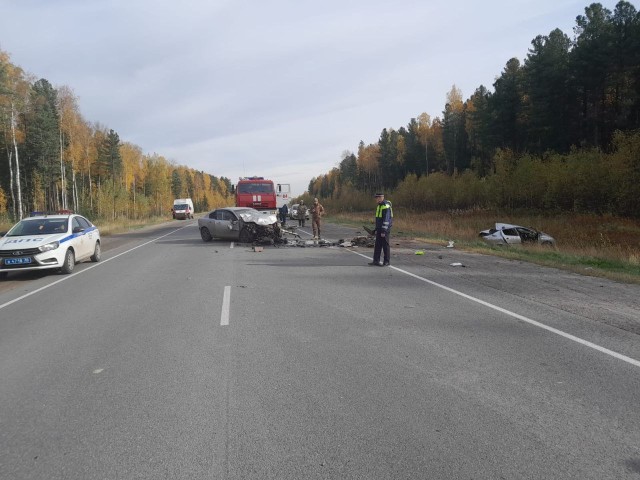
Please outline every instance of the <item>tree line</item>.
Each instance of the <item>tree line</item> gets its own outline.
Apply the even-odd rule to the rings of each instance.
[[[337,168],[310,181],[309,194],[335,201],[337,208],[348,208],[375,190],[395,191],[408,208],[516,207],[606,212],[639,217],[640,144],[640,15],[630,2],[620,1],[612,12],[596,2],[585,8],[584,15],[577,16],[572,38],[558,29],[533,39],[524,63],[511,58],[493,84],[493,92],[481,84],[466,101],[455,84],[447,95],[442,116],[433,118],[425,113],[411,119],[406,127],[383,129],[377,142],[367,145],[361,141],[356,152],[345,152]]]
[[[10,61],[9,53],[0,51],[0,144],[5,160],[0,162],[0,216],[15,221],[34,211],[73,210],[98,220],[137,219],[168,215],[174,198],[189,197],[193,199],[195,210],[201,211],[227,203],[231,184],[229,179],[212,175],[183,166],[177,165],[158,154],[145,154],[137,145],[121,141],[117,132],[98,123],[91,124],[80,114],[77,99],[68,86],[55,88],[45,79],[36,80]]]

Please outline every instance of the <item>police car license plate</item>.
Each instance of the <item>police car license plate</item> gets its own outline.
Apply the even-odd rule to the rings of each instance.
[[[17,258],[6,258],[4,261],[5,265],[13,265],[26,264],[30,264],[33,260],[29,257],[19,257]]]

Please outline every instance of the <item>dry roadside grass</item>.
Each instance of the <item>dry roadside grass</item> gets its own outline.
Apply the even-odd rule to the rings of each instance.
[[[145,227],[171,221],[171,217],[154,217],[149,219],[129,220],[119,220],[108,222],[96,222],[102,236],[126,232],[139,229]],[[6,232],[15,224],[5,221],[0,221],[0,232]]]
[[[436,212],[412,212],[394,207],[394,228],[396,235],[421,239],[428,242],[443,243],[454,239],[458,248],[510,258],[523,260],[589,275],[605,277],[609,279],[640,284],[640,221],[607,216],[558,214],[553,216],[522,213],[504,213],[479,210]],[[496,222],[509,223],[531,227],[549,234],[556,239],[557,246],[553,248],[531,245],[516,248],[494,247],[489,246],[479,239],[478,232],[493,227]],[[372,212],[362,213],[343,213],[332,216],[331,220],[356,225],[370,225],[373,220]]]
[[[97,224],[101,235],[106,236],[114,234],[127,232],[140,229],[148,226],[155,225],[171,221],[171,217],[152,217],[154,218],[135,220],[121,220],[110,222],[101,222]]]

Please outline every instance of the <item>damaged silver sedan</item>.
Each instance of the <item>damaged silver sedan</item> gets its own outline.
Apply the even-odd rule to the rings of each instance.
[[[214,210],[198,219],[198,226],[202,240],[208,242],[214,238],[237,241],[241,243],[280,243],[282,239],[282,231],[276,215],[265,214],[251,208],[241,207],[227,207]]]
[[[494,228],[487,230],[483,230],[478,235],[486,242],[493,245],[508,245],[529,243],[552,246],[556,243],[554,238],[547,234],[529,227],[525,227],[516,225],[501,223],[496,223]]]

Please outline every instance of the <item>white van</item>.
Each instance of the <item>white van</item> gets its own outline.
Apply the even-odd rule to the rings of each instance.
[[[175,199],[172,210],[172,215],[174,219],[193,219],[194,210],[193,203],[191,198],[184,198],[182,199]]]

